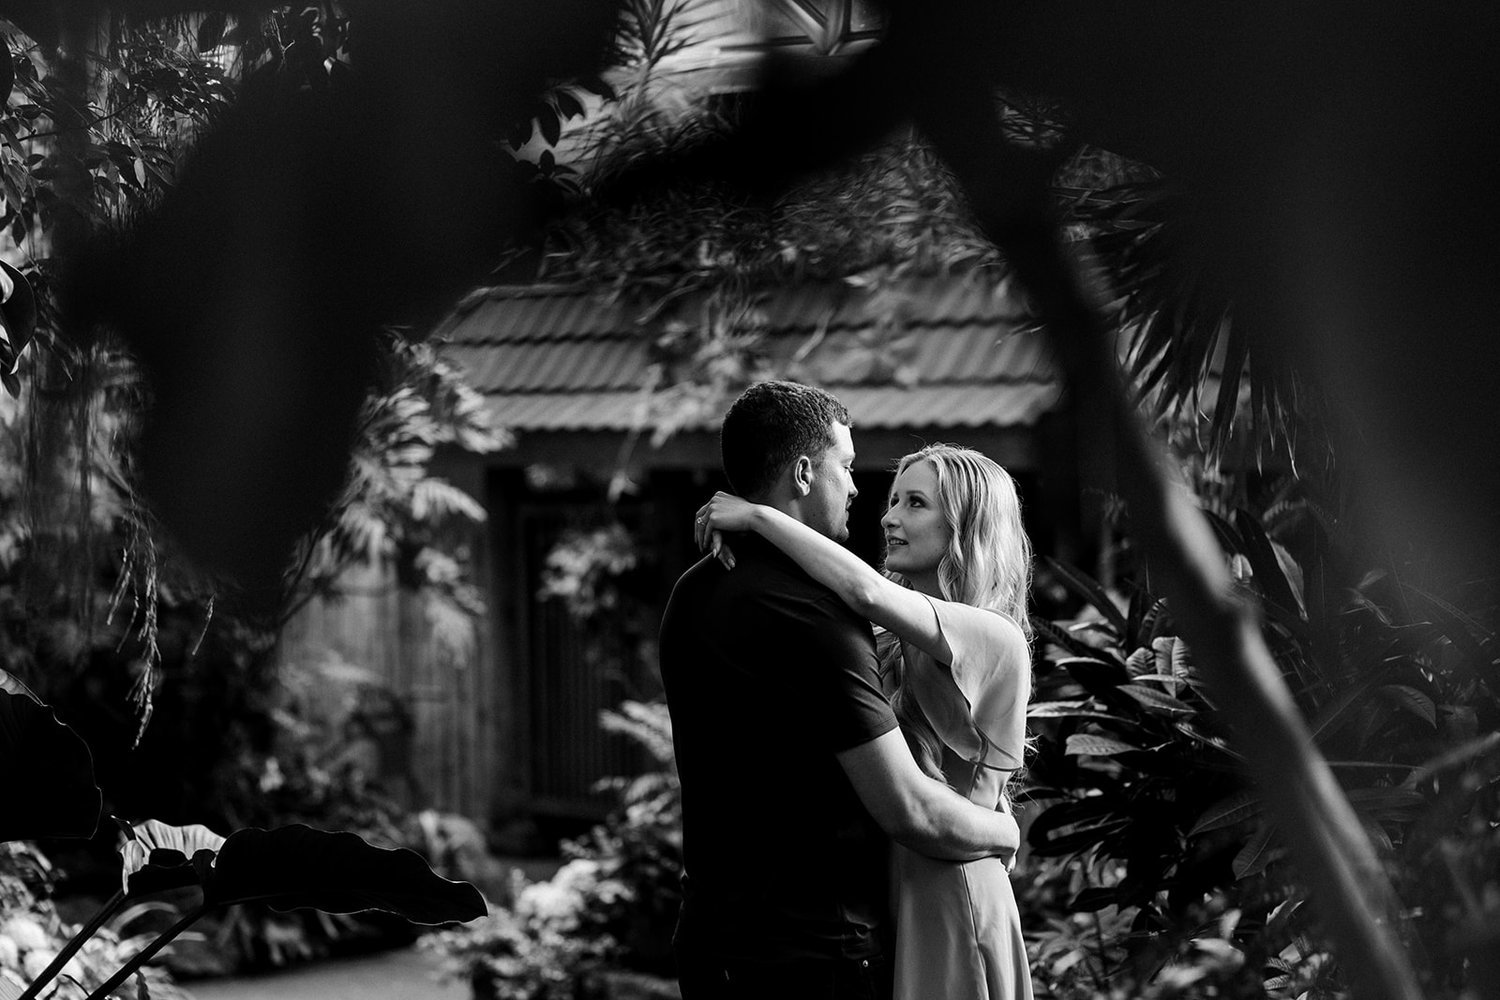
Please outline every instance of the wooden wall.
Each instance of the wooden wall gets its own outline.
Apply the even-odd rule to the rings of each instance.
[[[483,669],[480,648],[458,660],[435,640],[421,596],[399,587],[392,565],[358,567],[342,581],[342,598],[312,601],[285,629],[278,652],[283,672],[296,671],[328,686],[328,697],[343,697],[353,688],[357,669],[364,669],[397,694],[410,713],[412,725],[408,739],[383,743],[380,756],[381,777],[394,796],[414,808],[433,808],[483,820],[489,815],[493,737],[489,672]],[[486,624],[482,620],[475,625],[483,634]]]

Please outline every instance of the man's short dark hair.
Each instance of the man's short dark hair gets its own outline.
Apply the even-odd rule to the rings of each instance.
[[[816,458],[835,444],[831,430],[834,423],[850,426],[850,414],[834,395],[821,389],[789,381],[764,381],[748,387],[726,413],[721,432],[721,457],[724,471],[735,493],[753,498],[771,487],[780,471],[801,454]]]

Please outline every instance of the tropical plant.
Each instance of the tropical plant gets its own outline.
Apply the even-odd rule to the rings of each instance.
[[[1234,946],[1263,956],[1267,988],[1279,991],[1309,975],[1310,961],[1327,980],[1334,969],[1299,935],[1311,929],[1306,888],[1283,863],[1280,834],[1263,812],[1262,791],[1248,786],[1243,758],[1226,743],[1227,724],[1186,645],[1177,637],[1170,609],[1141,585],[1123,602],[1078,570],[1053,563],[1052,570],[1090,609],[1078,623],[1034,622],[1047,650],[1039,665],[1038,699],[1029,712],[1042,734],[1028,795],[1042,806],[1028,837],[1034,855],[1081,859],[1090,876],[1066,904],[1075,915],[1107,911],[1115,928],[1128,915],[1129,933],[1096,934],[1101,944],[1075,960],[1100,974],[1127,959],[1138,982],[1155,981],[1171,952],[1197,935],[1205,900],[1238,914]],[[1475,658],[1483,632],[1387,572],[1352,575],[1314,504],[1282,499],[1260,519],[1241,509],[1229,520],[1210,515],[1243,597],[1265,609],[1264,633],[1315,739],[1388,865],[1431,866],[1438,841],[1451,848],[1483,796],[1458,793],[1460,823],[1437,835],[1427,820],[1439,786],[1433,769],[1481,774],[1495,741],[1476,738],[1472,719],[1493,712],[1493,700],[1475,678],[1490,669],[1487,657]],[[1469,865],[1489,856],[1490,847],[1475,847]],[[1243,975],[1262,976],[1261,967],[1246,962]],[[1436,930],[1422,932],[1431,948]],[[1427,953],[1451,953],[1451,944]]]
[[[614,790],[619,798],[609,817],[586,836],[561,844],[566,861],[552,879],[528,884],[516,871],[509,905],[497,907],[486,921],[427,937],[425,945],[444,955],[449,971],[468,980],[477,997],[498,1000],[577,1000],[594,995],[600,982],[627,972],[671,976],[670,939],[680,901],[681,849],[680,789],[673,766],[670,721],[664,703],[624,702],[618,711],[601,712],[601,726],[631,739],[653,757],[656,767],[634,778],[607,778],[600,786]],[[643,996],[667,996],[670,988],[647,979],[638,984]]]
[[[164,947],[205,914],[238,903],[261,901],[281,910],[309,907],[336,914],[381,908],[422,923],[443,923],[483,916],[486,905],[472,885],[442,880],[412,851],[375,848],[353,834],[323,832],[298,824],[270,830],[245,829],[224,838],[201,826],[175,827],[152,820],[133,825],[121,824],[120,847],[122,862],[120,889],[39,969],[48,941],[35,922],[19,916],[6,924],[4,938],[16,946],[17,957],[30,976],[30,985],[15,994],[16,1000],[33,1000],[122,907],[163,891],[196,886],[201,901],[179,920],[123,960],[106,979],[88,992],[88,1000],[109,999]],[[0,675],[7,685],[0,693],[0,711],[33,721],[22,729],[7,725],[0,730],[33,760],[40,761],[67,790],[94,785],[87,755],[53,756],[46,752],[71,735],[55,718],[41,719],[22,703],[40,704],[5,674]],[[4,831],[8,840],[58,832],[88,835],[97,823],[97,787],[86,831],[71,796],[60,796],[48,810],[44,801],[32,800],[19,815],[19,825]]]
[[[300,541],[284,581],[278,623],[284,623],[314,597],[336,594],[340,575],[353,564],[394,560],[400,578],[423,595],[428,619],[439,624],[438,639],[460,661],[473,645],[473,617],[484,610],[476,589],[466,577],[467,554],[452,533],[454,523],[481,523],[487,516],[482,504],[430,470],[434,455],[444,446],[457,446],[472,454],[488,454],[509,445],[511,437],[489,419],[482,396],[466,385],[455,368],[441,358],[433,344],[412,341],[393,333],[385,340],[378,377],[360,411],[347,479],[342,491],[323,518]]]

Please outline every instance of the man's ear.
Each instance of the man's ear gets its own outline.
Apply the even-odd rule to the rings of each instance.
[[[813,463],[807,455],[797,457],[792,466],[792,479],[795,492],[798,497],[804,497],[810,494],[814,476]]]

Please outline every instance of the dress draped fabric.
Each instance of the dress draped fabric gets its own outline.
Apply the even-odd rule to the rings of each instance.
[[[1016,901],[1006,867],[998,857],[966,862],[937,861],[895,844],[893,848],[893,903],[896,915],[895,1000],[1031,1000],[1033,994]],[[1021,766],[1025,743],[1025,715],[1030,685],[1029,651],[1018,629],[996,613],[962,604],[931,599],[938,621],[952,654],[952,665],[945,665],[908,643],[902,643],[908,688],[944,745],[942,767],[950,785],[978,805],[996,809],[1007,776]]]

